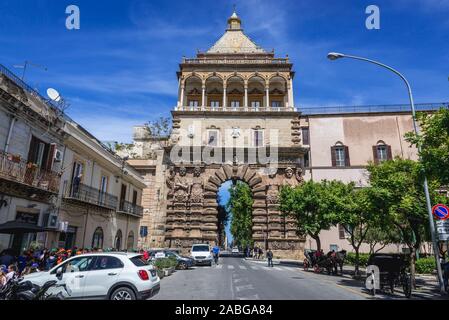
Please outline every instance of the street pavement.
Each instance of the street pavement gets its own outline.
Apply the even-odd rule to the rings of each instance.
[[[202,267],[198,266],[185,271],[179,271],[161,280],[161,291],[153,300],[354,300],[373,299],[367,294],[362,292],[359,287],[354,288],[350,285],[342,285],[333,279],[329,280],[327,276],[323,276],[303,271],[297,267],[276,265],[270,269],[266,264],[258,263],[239,258],[227,257],[229,258],[220,258],[218,265]]]

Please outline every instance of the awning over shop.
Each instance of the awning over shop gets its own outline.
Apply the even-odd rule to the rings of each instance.
[[[50,229],[31,224],[23,222],[17,221],[9,221],[3,224],[0,224],[0,234],[5,234],[36,233],[49,231],[53,231]]]

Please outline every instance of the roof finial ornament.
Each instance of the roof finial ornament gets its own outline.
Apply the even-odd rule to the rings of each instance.
[[[229,30],[241,30],[241,20],[237,14],[236,10],[236,6],[235,4],[233,5],[234,9],[232,16],[228,19]]]

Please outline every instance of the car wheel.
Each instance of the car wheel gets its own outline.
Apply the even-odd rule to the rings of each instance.
[[[210,268],[212,266],[212,262],[210,262],[209,264]]]
[[[188,267],[186,263],[182,262],[180,263],[178,268],[181,270],[186,270]]]
[[[125,287],[121,287],[117,289],[112,293],[110,300],[136,300],[136,296],[133,290],[129,288]]]

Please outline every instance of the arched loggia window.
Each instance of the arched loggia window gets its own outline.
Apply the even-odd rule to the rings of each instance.
[[[132,251],[134,247],[134,235],[133,231],[130,231],[128,235],[127,244],[127,249],[128,251]]]
[[[103,242],[104,236],[103,229],[100,227],[98,227],[95,231],[93,235],[92,244],[92,248],[97,248],[102,249],[103,247]]]

